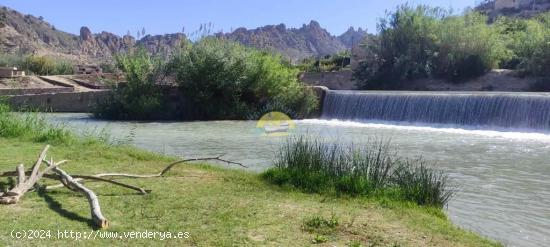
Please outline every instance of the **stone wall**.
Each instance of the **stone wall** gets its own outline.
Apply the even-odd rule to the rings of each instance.
[[[335,72],[305,72],[300,75],[300,81],[306,84],[313,86],[323,86],[328,88],[332,90],[352,90],[357,89],[355,83],[352,79],[353,71],[339,71]]]
[[[58,93],[36,94],[32,94],[9,96],[8,102],[15,108],[27,108],[36,109],[54,112],[92,112],[98,101],[103,100],[109,91],[91,91],[89,92],[80,92]]]

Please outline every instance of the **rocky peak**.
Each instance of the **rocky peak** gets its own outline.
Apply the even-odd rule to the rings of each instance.
[[[88,27],[84,26],[80,28],[80,36],[81,40],[86,41],[91,40],[93,39],[93,35]]]
[[[321,29],[321,27],[319,23],[320,22],[314,21],[316,20],[311,20],[309,24],[308,25],[309,28],[317,29]]]
[[[346,47],[350,48],[355,45],[362,41],[368,34],[367,31],[362,29],[363,28],[358,28],[356,31],[354,27],[350,27],[348,30],[338,37],[338,38]]]

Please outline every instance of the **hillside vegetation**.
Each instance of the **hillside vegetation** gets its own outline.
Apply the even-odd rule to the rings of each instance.
[[[522,19],[502,17],[489,25],[487,16],[477,12],[468,11],[461,15],[454,15],[450,12],[440,8],[402,5],[379,21],[379,35],[369,38],[364,44],[365,57],[356,69],[354,74],[362,89],[396,89],[408,81],[421,78],[441,78],[456,82],[482,75],[492,69],[502,68],[518,70],[526,76],[547,76],[545,69],[550,66],[550,13],[545,13],[530,19]]]

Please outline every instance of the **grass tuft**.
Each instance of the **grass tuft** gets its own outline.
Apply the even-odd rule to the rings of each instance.
[[[69,143],[74,140],[74,137],[69,130],[62,125],[53,125],[47,122],[44,116],[37,113],[20,113],[12,112],[9,106],[0,102],[0,137],[9,138],[27,137],[36,142],[46,142],[56,144],[65,143]]]
[[[345,145],[337,143],[328,143],[306,136],[299,136],[288,140],[280,149],[277,155],[274,167],[263,173],[262,177],[269,182],[279,185],[290,185],[309,193],[324,193],[342,195],[390,197],[394,199],[414,202],[421,205],[444,207],[454,192],[448,188],[447,176],[440,172],[426,166],[422,159],[410,160],[402,158],[392,152],[389,143],[380,142],[373,146],[360,147],[353,145]]]

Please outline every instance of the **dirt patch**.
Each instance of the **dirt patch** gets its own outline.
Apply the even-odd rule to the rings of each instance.
[[[31,88],[54,88],[59,87],[54,85],[53,85],[44,81],[37,77],[33,76],[23,76],[25,77],[9,78],[4,78],[0,79],[0,89],[10,89]]]
[[[110,85],[115,83],[120,82],[125,80],[123,76],[119,74],[109,73],[104,73],[100,74],[86,74],[72,75],[68,75],[62,76],[75,81],[81,84],[85,84],[82,86],[86,86],[98,89],[101,88],[106,88]]]

